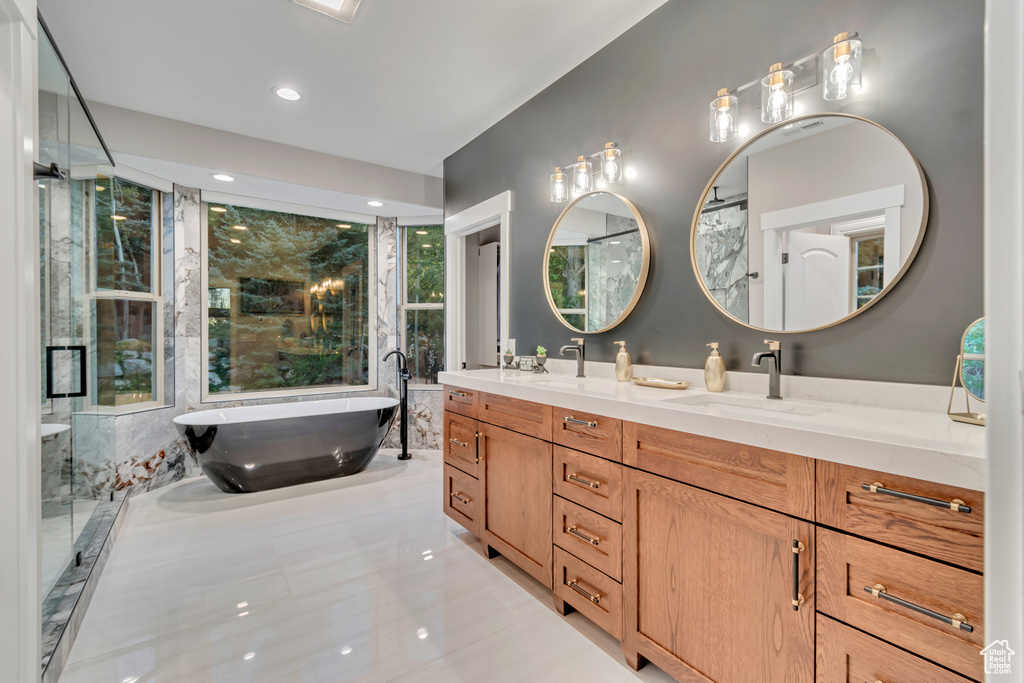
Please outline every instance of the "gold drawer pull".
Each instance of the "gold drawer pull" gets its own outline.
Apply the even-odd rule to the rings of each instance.
[[[580,594],[595,604],[599,604],[601,598],[600,594],[592,594],[584,589],[578,584],[576,579],[566,581],[566,585]]]
[[[589,481],[585,479],[580,478],[577,473],[572,473],[567,476],[566,479],[589,487],[595,490],[600,489],[600,483]]]
[[[566,532],[572,534],[581,539],[596,547],[599,546],[600,539],[591,537],[584,534],[579,531],[576,525],[574,525],[565,529]]]
[[[451,497],[460,503],[464,505],[468,505],[471,501],[471,499],[463,498],[461,491],[456,493],[451,493]]]
[[[964,501],[957,499],[950,501],[945,501],[938,499],[930,498],[886,488],[882,483],[875,482],[871,484],[861,484],[862,489],[872,493],[881,494],[934,506],[944,508],[963,513],[972,513],[972,508],[966,505]]]
[[[453,444],[459,446],[463,448],[468,448],[469,444],[466,442],[462,442],[457,440],[457,439],[452,438],[448,441]]]
[[[449,390],[449,394],[453,396],[457,396],[463,398],[465,398],[469,395],[465,392],[453,390]]]
[[[865,586],[864,590],[874,596],[942,622],[960,630],[968,632],[974,632],[974,627],[968,624],[965,616],[960,613],[957,613],[950,617],[888,594],[884,585],[876,583],[873,587]]]
[[[599,425],[597,421],[589,421],[576,419],[574,416],[564,416],[563,419],[565,423],[577,424],[593,428],[595,428]]]

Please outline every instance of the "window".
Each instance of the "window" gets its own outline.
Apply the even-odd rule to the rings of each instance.
[[[879,294],[884,287],[884,235],[880,233],[866,235],[860,235],[852,239],[852,244],[854,259],[854,289],[855,295],[854,310],[861,308]]]
[[[80,198],[83,206],[92,206],[92,289],[90,305],[91,336],[96,353],[93,401],[96,405],[110,407],[137,406],[158,401],[162,359],[162,344],[153,342],[162,338],[158,268],[156,257],[160,252],[160,192],[118,177],[98,175],[95,180],[79,182]]]
[[[569,325],[582,330],[587,329],[586,313],[587,279],[587,247],[583,245],[552,246],[548,269],[551,295],[556,308]]]
[[[402,227],[404,275],[402,289],[402,317],[403,343],[413,383],[437,384],[437,373],[443,370],[444,350],[444,227],[439,226]]]
[[[372,225],[228,204],[209,203],[205,204],[206,270],[205,297],[207,361],[204,365],[205,397],[226,397],[244,393],[321,393],[367,387],[371,382],[371,337],[369,327],[373,281],[370,272]]]

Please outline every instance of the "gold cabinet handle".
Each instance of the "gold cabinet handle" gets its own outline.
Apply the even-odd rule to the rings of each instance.
[[[452,438],[448,441],[453,444],[459,446],[463,448],[468,448],[469,444],[466,442],[462,442],[457,440],[457,439]]]
[[[577,424],[593,428],[595,428],[599,425],[597,421],[589,421],[576,419],[574,416],[566,416],[562,418],[564,422],[567,423]]]
[[[576,525],[565,528],[565,531],[579,538],[596,547],[600,545],[600,539],[591,537],[584,534],[579,531]]]
[[[579,585],[576,579],[565,581],[567,586],[574,590],[595,604],[599,604],[601,598],[600,594],[591,594]]]
[[[873,587],[869,586],[864,587],[865,592],[869,593],[873,596],[942,622],[960,630],[973,633],[974,629],[967,621],[966,617],[962,613],[957,613],[950,617],[921,606],[888,594],[884,585],[876,583]]]
[[[451,497],[460,503],[464,505],[468,505],[471,501],[471,499],[463,498],[461,491],[456,493],[451,493]]]
[[[800,555],[805,549],[804,544],[798,540],[794,539],[792,546],[792,594],[791,603],[793,611],[798,611],[804,602],[804,596],[799,592],[800,580]]]
[[[467,397],[469,395],[465,392],[455,390],[451,390],[450,389],[449,394],[453,396],[457,396],[463,398]]]
[[[954,511],[968,514],[972,512],[972,508],[959,499],[955,499],[948,501],[921,496],[887,488],[881,482],[875,482],[871,484],[861,484],[862,489],[872,493],[886,495],[902,499],[948,509]]]
[[[595,490],[600,489],[600,483],[589,481],[580,477],[576,472],[571,474],[567,475],[566,479],[589,487]]]

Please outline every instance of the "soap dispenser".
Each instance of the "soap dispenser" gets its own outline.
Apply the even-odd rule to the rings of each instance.
[[[632,365],[631,358],[625,347],[625,341],[618,341],[613,343],[620,344],[620,348],[616,356],[615,367],[616,377],[619,382],[629,382],[632,375]]]
[[[707,391],[712,392],[723,392],[725,385],[726,370],[724,361],[719,352],[719,343],[709,343],[706,345],[712,349],[705,366],[705,382]]]

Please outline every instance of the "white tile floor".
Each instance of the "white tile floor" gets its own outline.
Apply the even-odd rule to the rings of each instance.
[[[412,462],[397,462],[394,451],[382,451],[367,471],[351,477],[256,494],[223,495],[204,478],[192,479],[134,498],[61,679],[63,683],[225,682],[460,681],[670,681],[668,676],[650,664],[638,674],[627,668],[617,642],[578,614],[559,617],[547,590],[503,559],[485,560],[478,541],[441,513],[441,453],[417,452]]]

